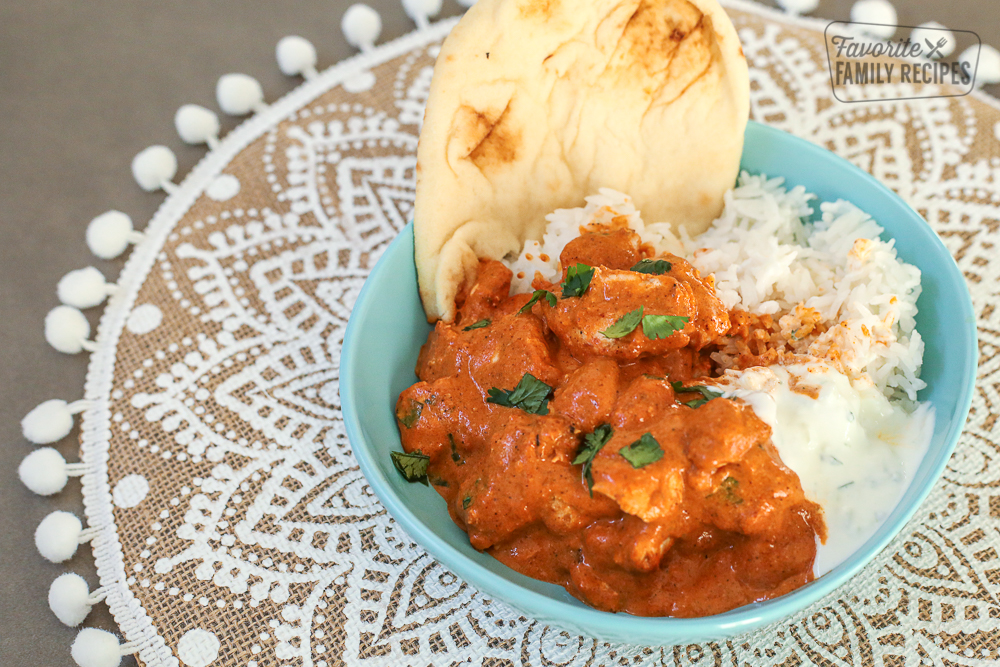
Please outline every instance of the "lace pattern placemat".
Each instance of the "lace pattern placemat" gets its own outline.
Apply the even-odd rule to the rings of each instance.
[[[453,22],[443,22],[329,69],[239,127],[193,171],[152,220],[119,281],[121,289],[105,310],[88,379],[82,441],[85,500],[102,585],[117,622],[145,665],[532,665],[918,665],[985,665],[1000,660],[1000,436],[993,430],[1000,410],[997,380],[1000,318],[994,243],[1000,243],[1000,109],[984,95],[848,105],[833,100],[820,23],[793,20],[744,2],[728,4],[751,66],[752,117],[831,149],[872,173],[906,199],[939,232],[969,281],[979,322],[981,358],[977,391],[967,429],[942,480],[898,539],[850,584],[785,622],[730,641],[652,648],[612,645],[545,626],[479,594],[429,557],[403,533],[372,494],[352,457],[339,412],[338,367],[344,328],[364,279],[387,245],[404,226],[412,210],[416,144],[435,54]]]

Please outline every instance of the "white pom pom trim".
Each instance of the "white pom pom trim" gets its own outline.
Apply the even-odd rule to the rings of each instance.
[[[140,645],[136,642],[120,643],[117,637],[113,633],[94,628],[84,628],[77,635],[71,647],[71,656],[79,667],[115,667],[120,664],[122,656],[132,654],[138,651]]]
[[[372,50],[382,30],[382,22],[379,13],[368,5],[358,3],[350,6],[343,15],[341,22],[341,29],[347,42],[352,46],[364,52]]]
[[[778,5],[787,12],[794,15],[810,13],[816,9],[819,4],[819,0],[777,0]]]
[[[93,266],[68,272],[57,284],[57,296],[62,303],[76,308],[83,309],[99,306],[108,296],[116,291],[117,286],[111,283],[107,283],[103,274]]]
[[[103,259],[112,259],[120,255],[126,248],[129,243],[137,243],[143,239],[143,235],[134,230],[131,218],[126,214],[116,210],[111,210],[91,219],[86,232],[86,242],[92,253]]]
[[[85,410],[89,406],[89,402],[82,400],[71,403],[57,399],[51,399],[40,404],[30,411],[21,421],[22,433],[27,440],[35,444],[49,444],[57,441],[69,434],[73,426],[72,416]]]
[[[216,98],[221,109],[229,115],[240,116],[265,109],[263,91],[261,85],[256,79],[247,75],[238,73],[232,73],[221,76],[216,87]]]
[[[427,29],[430,24],[428,19],[439,14],[442,8],[442,0],[402,0],[402,4],[406,13],[414,22],[419,30]]]
[[[856,27],[864,33],[882,39],[889,39],[895,33],[897,16],[894,6],[887,0],[860,0],[852,6],[850,17],[853,22],[872,25],[860,25]]]
[[[220,132],[220,122],[218,117],[213,111],[201,106],[187,103],[178,109],[174,119],[175,127],[181,139],[186,143],[194,145],[207,144],[210,149],[218,147],[218,136]]]
[[[63,511],[54,511],[42,520],[36,529],[34,536],[36,547],[41,555],[48,560],[55,563],[63,562],[73,557],[79,545],[89,541],[98,534],[98,528],[90,528],[84,529],[81,520],[71,513]]]
[[[82,463],[68,464],[58,451],[50,447],[43,447],[32,452],[23,459],[18,469],[18,475],[23,484],[33,492],[39,495],[48,496],[62,491],[70,476],[81,476],[89,469]]]
[[[276,57],[279,68],[284,75],[291,76],[300,75],[308,79],[316,76],[317,53],[315,48],[310,41],[300,36],[291,35],[281,38],[276,47]]]
[[[1000,51],[990,45],[982,44],[981,46],[973,45],[964,50],[958,57],[958,61],[969,63],[975,72],[975,87],[1000,83]]]
[[[68,354],[76,354],[84,350],[92,352],[96,349],[96,344],[88,339],[90,332],[90,325],[86,318],[81,311],[70,306],[62,305],[54,308],[45,316],[44,329],[46,341],[58,351]]]
[[[93,606],[103,600],[107,594],[106,589],[100,588],[92,594],[89,590],[89,586],[84,578],[74,573],[64,573],[55,579],[50,586],[48,597],[49,606],[57,618],[64,624],[70,627],[75,627],[84,621]]]
[[[177,170],[177,160],[175,154],[168,147],[161,145],[152,145],[143,150],[134,157],[131,166],[133,177],[143,190],[151,192],[161,189],[169,193],[175,192],[176,188],[172,182]]]

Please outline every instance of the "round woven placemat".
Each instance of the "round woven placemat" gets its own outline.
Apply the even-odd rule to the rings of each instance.
[[[82,442],[87,520],[100,531],[93,548],[108,602],[127,639],[140,644],[139,661],[147,665],[338,665],[342,664],[611,665],[640,664],[719,665],[836,665],[991,664],[1000,658],[1000,440],[993,428],[1000,412],[997,377],[1000,318],[994,243],[1000,243],[1000,110],[986,95],[843,105],[832,97],[820,22],[795,21],[745,2],[728,3],[751,65],[752,117],[811,140],[867,169],[907,200],[943,238],[968,279],[979,321],[980,371],[970,421],[944,477],[898,539],[846,587],[780,624],[730,641],[656,648],[613,645],[549,628],[481,595],[431,559],[401,531],[370,491],[353,458],[339,413],[338,364],[344,328],[360,286],[383,250],[409,219],[413,198],[416,142],[437,46],[453,24],[445,21],[327,70],[237,129],[192,172],[151,221],[144,241],[135,249],[102,320],[87,384]]]

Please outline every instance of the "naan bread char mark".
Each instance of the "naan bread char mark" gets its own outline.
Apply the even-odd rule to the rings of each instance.
[[[521,15],[526,18],[531,18],[543,20],[553,15],[555,10],[560,3],[560,0],[523,0],[519,6]]]
[[[418,151],[417,192],[414,213],[416,262],[422,300],[429,320],[452,320],[459,286],[474,275],[479,257],[497,259],[518,251],[527,238],[541,238],[546,214],[556,209],[582,205],[583,198],[605,186],[630,194],[648,223],[667,222],[697,234],[721,211],[723,193],[735,183],[749,106],[749,84],[746,64],[733,25],[715,0],[478,0],[446,39],[436,64]]]
[[[468,122],[482,137],[470,151],[467,157],[475,165],[484,172],[492,167],[512,162],[516,159],[521,135],[520,130],[511,123],[505,123],[512,99],[494,119],[467,106],[462,109],[471,119],[459,122]]]

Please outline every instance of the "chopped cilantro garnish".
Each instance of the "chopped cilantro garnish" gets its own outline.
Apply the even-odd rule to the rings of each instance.
[[[606,338],[618,339],[629,334],[637,328],[643,316],[643,305],[639,308],[623,315],[609,327],[601,332]]]
[[[644,467],[661,459],[665,455],[659,443],[649,432],[642,434],[640,439],[619,450],[619,454],[636,469]]]
[[[466,510],[471,506],[472,500],[471,496],[465,496],[462,500],[462,510]]]
[[[464,328],[463,331],[469,331],[477,329],[486,327],[491,324],[491,319],[482,319]]]
[[[593,277],[595,271],[593,267],[582,263],[578,263],[574,266],[568,267],[566,278],[561,285],[562,289],[562,298],[579,297],[585,293]]]
[[[671,385],[675,393],[697,393],[701,395],[701,398],[696,398],[689,401],[680,401],[692,408],[697,408],[703,405],[709,401],[722,396],[722,392],[717,391],[703,385],[696,385],[685,387],[678,381],[672,381]]]
[[[636,329],[641,322],[644,335],[651,340],[666,338],[678,331],[682,330],[690,318],[683,316],[659,315],[644,315],[644,307],[640,306],[639,308],[623,315],[609,327],[601,332],[605,337],[616,339],[626,336]]]
[[[583,464],[582,477],[587,486],[591,497],[593,497],[593,479],[591,467],[593,460],[597,454],[607,443],[613,435],[613,428],[608,424],[601,424],[591,433],[584,436],[584,444],[573,461],[573,465]]]
[[[407,481],[412,483],[417,482],[428,485],[427,471],[430,459],[430,457],[419,452],[406,453],[404,452],[392,451],[390,454],[394,466],[403,477]]]
[[[683,316],[659,315],[645,315],[642,319],[643,334],[650,340],[667,338],[676,332],[682,330],[690,318]]]
[[[455,462],[458,465],[465,465],[465,459],[463,459],[461,454],[458,453],[458,447],[455,443],[455,437],[450,432],[448,435],[448,442],[451,446],[451,460]]]
[[[737,492],[739,485],[739,481],[732,477],[726,477],[722,482],[716,492],[709,495],[709,497],[717,497],[730,504],[737,505],[743,504],[743,500]]]
[[[548,415],[548,397],[552,391],[552,387],[541,381],[529,373],[525,373],[513,390],[506,390],[493,387],[488,392],[487,402],[511,408],[519,408],[528,413],[544,415]]]
[[[672,266],[670,262],[663,260],[643,259],[632,267],[630,271],[648,274],[661,275],[669,271]]]
[[[411,428],[419,419],[425,404],[410,398],[408,405],[404,410],[403,406],[398,407],[396,414],[397,418],[404,427]]]
[[[454,437],[450,432],[447,436],[450,444],[451,452],[451,457],[454,462],[458,465],[464,465],[465,461],[464,460],[459,453],[457,447]]]
[[[556,296],[552,293],[546,290],[535,290],[531,298],[517,313],[520,314],[530,311],[531,307],[543,297],[546,299],[551,307],[555,307],[557,302]]]

